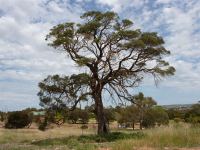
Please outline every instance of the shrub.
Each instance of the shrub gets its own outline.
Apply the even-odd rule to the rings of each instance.
[[[31,121],[32,123],[32,119],[31,117],[28,113],[24,112],[16,111],[18,112],[13,112],[9,114],[7,121],[5,125],[5,128],[11,128],[9,129],[15,128],[15,129],[19,128],[23,128],[29,125],[30,125]]]

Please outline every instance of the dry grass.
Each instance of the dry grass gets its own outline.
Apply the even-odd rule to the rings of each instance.
[[[40,140],[50,138],[60,138],[72,135],[77,135],[77,136],[82,134],[82,131],[80,128],[81,125],[72,125],[66,124],[59,128],[60,127],[57,127],[53,128],[46,131],[41,131],[36,128],[22,129],[8,129],[0,128],[0,144],[11,143],[24,143],[31,142],[35,140]],[[83,131],[84,134],[94,134],[96,130],[90,129]]]
[[[196,150],[200,149],[200,127],[192,127],[187,124],[180,123],[178,124],[170,124],[170,126],[144,130],[143,129],[144,137],[136,139],[120,140],[109,143],[93,143],[93,145],[90,143],[78,143],[72,139],[70,144],[75,145],[75,149],[80,150],[78,149],[87,150],[94,150],[99,148],[111,150],[150,150],[154,149],[179,150],[185,150],[192,149]],[[9,150],[13,149],[18,150],[31,150],[38,149],[49,150],[53,149],[60,150],[65,150],[72,149],[67,145],[60,145],[52,146],[47,144],[46,146],[41,146],[31,145],[31,141],[38,140],[53,138],[60,138],[67,137],[72,135],[76,135],[78,136],[82,134],[82,130],[80,129],[80,125],[70,125],[66,124],[59,128],[58,127],[42,132],[35,128],[27,129],[15,129],[11,130],[0,128],[0,150],[3,149]],[[95,134],[96,129],[91,126],[90,129],[85,130],[83,134]],[[123,132],[136,132],[131,130],[127,130],[125,131],[120,131]]]

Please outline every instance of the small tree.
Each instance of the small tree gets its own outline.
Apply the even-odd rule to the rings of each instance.
[[[155,107],[149,109],[145,111],[143,120],[142,125],[147,128],[152,127],[153,127],[157,124],[158,126],[163,125],[167,125],[169,122],[169,118],[167,113],[163,108],[159,106],[155,106]]]
[[[6,113],[2,112],[0,112],[0,121],[3,122],[5,121],[6,117]]]
[[[98,123],[98,134],[107,133],[108,129],[107,123],[103,109],[104,109],[102,97],[106,91],[114,98],[129,100],[128,97],[130,96],[129,89],[138,86],[146,74],[150,74],[156,79],[174,74],[175,69],[169,65],[166,61],[163,60],[163,56],[171,53],[163,47],[164,40],[154,32],[141,32],[141,30],[132,28],[133,22],[127,19],[121,20],[117,14],[113,12],[108,12],[90,11],[85,13],[81,17],[83,20],[81,24],[76,24],[72,22],[63,23],[53,27],[47,37],[50,42],[49,45],[64,52],[80,67],[87,68],[87,72],[89,79],[88,90],[89,88],[90,93],[86,92],[95,103],[95,113]],[[82,99],[72,99],[75,100],[74,104]],[[68,101],[68,96],[65,100]]]
[[[142,124],[144,123],[142,123],[144,119],[144,113],[154,106],[155,105],[157,104],[155,100],[154,101],[152,97],[144,97],[144,94],[140,92],[139,94],[132,97],[131,101],[136,108],[137,106],[138,111],[138,115],[140,124],[140,129],[142,129]],[[150,111],[149,113],[148,111],[149,115],[151,115]]]
[[[83,124],[87,124],[89,120],[89,112],[88,112],[85,110],[81,110],[79,113],[79,118],[81,123]]]

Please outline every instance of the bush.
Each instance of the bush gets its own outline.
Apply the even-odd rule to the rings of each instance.
[[[31,115],[30,117],[29,114],[25,112],[16,111],[18,112],[13,112],[9,114],[7,121],[5,125],[5,128],[9,128],[10,129],[15,128],[15,129],[19,128],[23,128],[29,125],[30,125],[30,124],[32,121]]]

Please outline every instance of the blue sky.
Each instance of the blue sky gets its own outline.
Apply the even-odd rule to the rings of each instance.
[[[46,45],[45,36],[53,26],[59,23],[70,21],[79,22],[81,21],[79,17],[84,11],[93,10],[107,11],[111,10],[117,12],[121,18],[127,18],[133,20],[135,28],[139,28],[143,31],[154,31],[159,33],[165,40],[165,47],[171,51],[171,55],[165,58],[172,65],[177,69],[176,76],[165,78],[156,88],[152,78],[146,78],[139,88],[134,90],[133,95],[142,90],[146,96],[151,96],[160,104],[195,103],[200,99],[200,10],[200,0],[110,0],[0,0],[0,110],[4,111],[22,109],[26,107],[39,107],[39,100],[37,96],[38,88],[37,83],[50,74],[64,74],[69,75],[79,71],[69,59],[65,55],[55,51]]]

